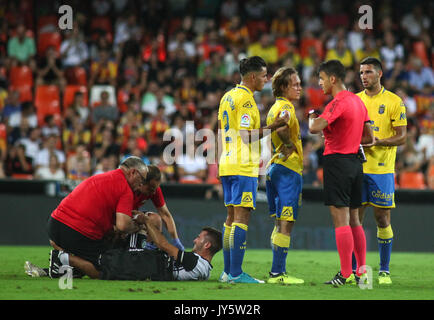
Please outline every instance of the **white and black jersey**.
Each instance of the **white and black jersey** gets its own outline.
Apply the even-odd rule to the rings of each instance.
[[[173,275],[175,280],[208,280],[210,273],[213,268],[209,261],[203,258],[199,255],[193,252],[178,251],[178,256],[174,264]]]
[[[175,280],[180,280],[184,281],[189,280],[208,280],[211,271],[213,267],[208,261],[197,254],[192,252],[186,252],[179,250],[177,258],[173,266],[173,275]],[[145,234],[139,232],[130,235],[128,243],[130,248],[145,249],[156,249],[155,245],[151,242],[147,241],[147,238]]]

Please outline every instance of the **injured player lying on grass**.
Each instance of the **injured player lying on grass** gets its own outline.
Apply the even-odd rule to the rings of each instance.
[[[221,249],[222,237],[221,232],[211,227],[204,227],[199,234],[193,241],[194,245],[191,252],[182,251],[168,242],[161,232],[161,219],[157,213],[146,213],[147,217],[144,230],[124,237],[117,232],[110,240],[110,249],[101,254],[101,272],[100,279],[135,280],[143,280],[147,279],[154,280],[208,280],[212,268],[211,261],[214,255]],[[156,265],[151,265],[155,259],[147,259],[150,255],[158,256],[162,259],[167,258],[170,277],[148,275],[143,270],[152,270],[148,273],[154,272],[160,267]],[[26,273],[33,277],[48,277],[48,268],[43,269],[26,260],[24,267]],[[62,274],[58,271],[62,264],[59,259],[52,259],[51,266],[51,274],[58,279]],[[72,268],[74,278],[80,278],[84,275],[77,268]],[[51,258],[56,257],[57,253],[51,252]],[[141,255],[147,255],[147,258],[140,259]],[[118,258],[126,260],[120,262]]]

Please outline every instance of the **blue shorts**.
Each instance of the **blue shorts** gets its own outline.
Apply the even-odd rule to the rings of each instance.
[[[271,164],[267,170],[266,179],[266,189],[269,208],[269,213],[271,217],[275,217],[279,220],[290,221],[296,221],[299,207],[301,207],[302,191],[302,176],[280,164]]]
[[[385,208],[394,208],[395,206],[394,198],[395,186],[394,173],[389,173],[387,174],[364,174],[363,182],[362,197],[362,204],[364,205],[369,204],[376,207]]]
[[[224,176],[220,177],[221,179],[223,190],[225,207],[226,206],[243,207],[255,209],[256,207],[256,197],[258,186],[258,178],[256,177],[241,176],[237,175],[230,176]]]

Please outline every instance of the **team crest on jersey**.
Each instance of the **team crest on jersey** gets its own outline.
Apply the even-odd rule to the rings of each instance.
[[[250,115],[248,114],[243,114],[241,117],[241,121],[240,126],[243,127],[250,127],[250,121],[251,123]]]
[[[245,108],[252,108],[252,105],[250,101],[248,101],[242,106]]]
[[[379,114],[383,114],[385,110],[385,105],[383,104],[382,103],[379,107],[378,112]]]

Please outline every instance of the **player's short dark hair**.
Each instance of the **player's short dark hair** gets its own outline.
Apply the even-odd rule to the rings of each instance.
[[[327,60],[329,61],[322,62],[319,67],[318,71],[318,75],[321,71],[329,76],[334,76],[341,80],[342,81],[344,81],[346,72],[344,65],[338,60]]]
[[[243,76],[251,72],[258,72],[262,71],[263,67],[267,66],[265,61],[260,57],[258,56],[251,56],[253,57],[244,58],[240,61],[239,68],[240,74]]]
[[[272,88],[273,94],[276,98],[283,95],[282,87],[286,87],[290,84],[291,80],[290,78],[292,74],[297,74],[297,72],[294,68],[290,67],[286,66],[288,67],[282,67],[278,69],[275,73],[272,78]]]
[[[161,181],[161,172],[159,168],[157,166],[153,165],[148,165],[148,171],[146,180],[149,181],[154,180]]]
[[[380,60],[374,57],[365,57],[360,63],[360,65],[373,65],[376,70],[380,70],[383,71],[382,64]]]
[[[211,242],[210,253],[213,255],[222,249],[222,232],[212,227],[205,227],[201,230],[207,232],[206,239]]]

